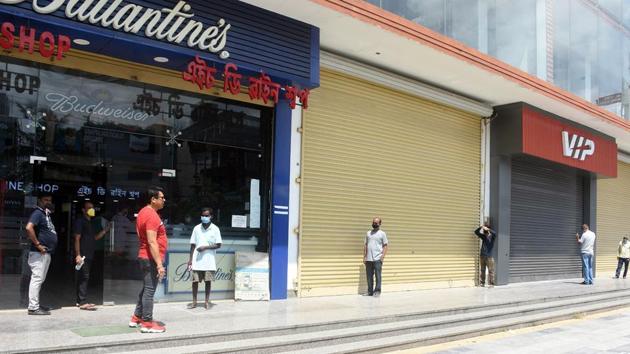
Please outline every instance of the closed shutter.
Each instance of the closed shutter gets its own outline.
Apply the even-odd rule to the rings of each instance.
[[[576,239],[576,234],[581,228],[583,213],[583,198],[584,180],[579,174],[578,170],[531,157],[519,156],[512,159],[512,184],[511,195],[512,201],[510,235],[510,282],[528,281],[550,279],[572,278],[581,276],[580,249]]]
[[[618,162],[618,177],[609,179],[604,178],[597,181],[597,226],[596,230],[597,238],[597,262],[596,267],[598,276],[609,275],[615,271],[617,263],[617,251],[619,242],[624,235],[630,237],[630,164]]]
[[[472,232],[478,223],[480,198],[480,120],[477,116],[388,89],[354,78],[324,70],[321,74],[321,87],[311,92],[309,107],[304,114],[301,234],[300,238],[299,287],[301,296],[356,293],[366,286],[362,261],[364,236],[370,228],[372,216],[381,216],[390,244],[390,251],[383,267],[383,291],[423,287],[436,282],[443,285],[473,284],[479,243]]]

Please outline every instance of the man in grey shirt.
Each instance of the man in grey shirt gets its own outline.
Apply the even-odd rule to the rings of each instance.
[[[366,269],[368,288],[368,296],[380,296],[381,288],[381,278],[382,266],[388,247],[388,240],[385,232],[380,229],[382,220],[378,217],[375,217],[372,222],[372,230],[368,231],[365,239],[364,248],[364,261]],[[376,277],[376,285],[374,288],[374,277]]]

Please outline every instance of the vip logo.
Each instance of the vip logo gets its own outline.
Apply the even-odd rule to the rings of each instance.
[[[562,131],[563,145],[563,156],[569,157],[583,161],[589,156],[593,155],[595,151],[595,143],[591,140],[575,134],[570,134],[566,131]]]

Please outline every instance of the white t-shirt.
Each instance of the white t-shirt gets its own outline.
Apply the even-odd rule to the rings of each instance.
[[[582,235],[579,240],[580,240],[581,246],[581,253],[594,254],[594,246],[596,235],[595,233],[589,230],[586,230]]]
[[[216,271],[216,263],[215,259],[216,253],[216,249],[206,250],[198,253],[197,248],[208,245],[222,243],[220,231],[216,225],[212,224],[206,229],[200,223],[194,227],[190,240],[190,244],[195,244],[195,248],[192,259],[192,269],[199,271]]]
[[[365,240],[365,244],[367,248],[366,260],[371,262],[376,261],[380,261],[382,258],[384,245],[388,245],[388,240],[385,232],[379,229],[378,231],[374,232],[371,230],[367,232]]]

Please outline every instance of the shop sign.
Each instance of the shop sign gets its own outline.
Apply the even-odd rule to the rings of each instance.
[[[167,253],[168,260],[166,286],[167,293],[192,293],[192,276],[191,272],[188,268],[189,252],[184,252],[175,251]],[[233,252],[219,252],[216,253],[216,262],[217,270],[215,274],[215,281],[212,282],[212,291],[234,291],[235,269],[235,256]]]
[[[605,96],[596,99],[596,104],[600,106],[605,106],[621,102],[622,100],[622,94],[620,93],[617,93]]]
[[[64,55],[71,47],[71,41],[69,37],[65,35],[53,35],[50,31],[45,31],[38,33],[36,29],[24,26],[20,26],[16,35],[16,26],[10,22],[5,22],[0,25],[0,47],[9,51],[14,49],[16,42],[20,53],[27,49],[30,55],[34,53],[36,40],[39,44],[39,52],[42,57],[47,58],[51,58],[56,53],[55,59],[62,60]],[[0,0],[0,3],[6,3],[8,2]]]
[[[614,139],[579,127],[567,121],[557,119],[540,111],[524,106],[522,114],[522,152],[527,154],[605,176],[612,177],[617,177],[617,146]]]
[[[72,95],[66,95],[59,93],[52,92],[45,95],[45,99],[51,104],[50,110],[54,112],[65,113],[72,113],[74,112],[98,116],[102,118],[113,118],[130,121],[144,121],[149,117],[148,113],[135,111],[139,108],[135,104],[131,106],[121,108],[117,107],[108,106],[104,101],[100,101],[93,104],[89,104],[79,101],[79,97]]]
[[[562,131],[563,151],[563,155],[570,158],[577,159],[581,161],[585,160],[587,156],[592,156],[595,151],[595,143],[591,140],[577,134],[571,134],[567,131]]]
[[[41,83],[39,78],[35,76],[29,75],[22,73],[15,73],[10,71],[0,70],[0,90],[10,91],[12,90],[18,93],[22,93],[27,92],[30,96],[40,88]]]
[[[304,109],[308,109],[308,99],[310,91],[307,89],[299,89],[293,86],[286,85],[282,88],[280,84],[273,82],[269,76],[262,72],[258,77],[249,77],[248,81],[249,83],[248,92],[250,99],[254,101],[258,100],[266,104],[271,101],[277,104],[280,96],[281,90],[283,89],[285,98],[289,101],[289,106],[295,110],[297,98],[299,98]],[[205,60],[197,56],[187,66],[186,70],[182,74],[183,80],[196,84],[201,90],[210,89],[215,85],[215,76],[217,72],[216,68],[208,66]],[[243,75],[239,73],[237,65],[232,63],[226,63],[223,73],[224,84],[223,87],[223,92],[233,95],[238,95],[241,90],[241,82]]]
[[[65,7],[64,14],[66,18],[94,25],[134,34],[144,28],[144,36],[177,44],[185,43],[188,47],[219,54],[220,58],[225,59],[229,58],[229,52],[224,50],[227,40],[227,33],[231,26],[223,19],[219,19],[215,25],[207,26],[200,22],[193,19],[194,15],[191,5],[184,1],[180,1],[172,8],[153,9],[134,4],[126,4],[121,0],[54,0],[50,1],[32,0],[32,7],[35,12],[44,15],[51,15]],[[28,0],[0,0],[0,4],[18,5]]]
[[[5,191],[13,191],[26,192],[37,191],[50,193],[54,193],[58,191],[60,187],[56,184],[44,183],[30,184],[32,183],[26,183],[22,181],[3,181],[2,189]]]

